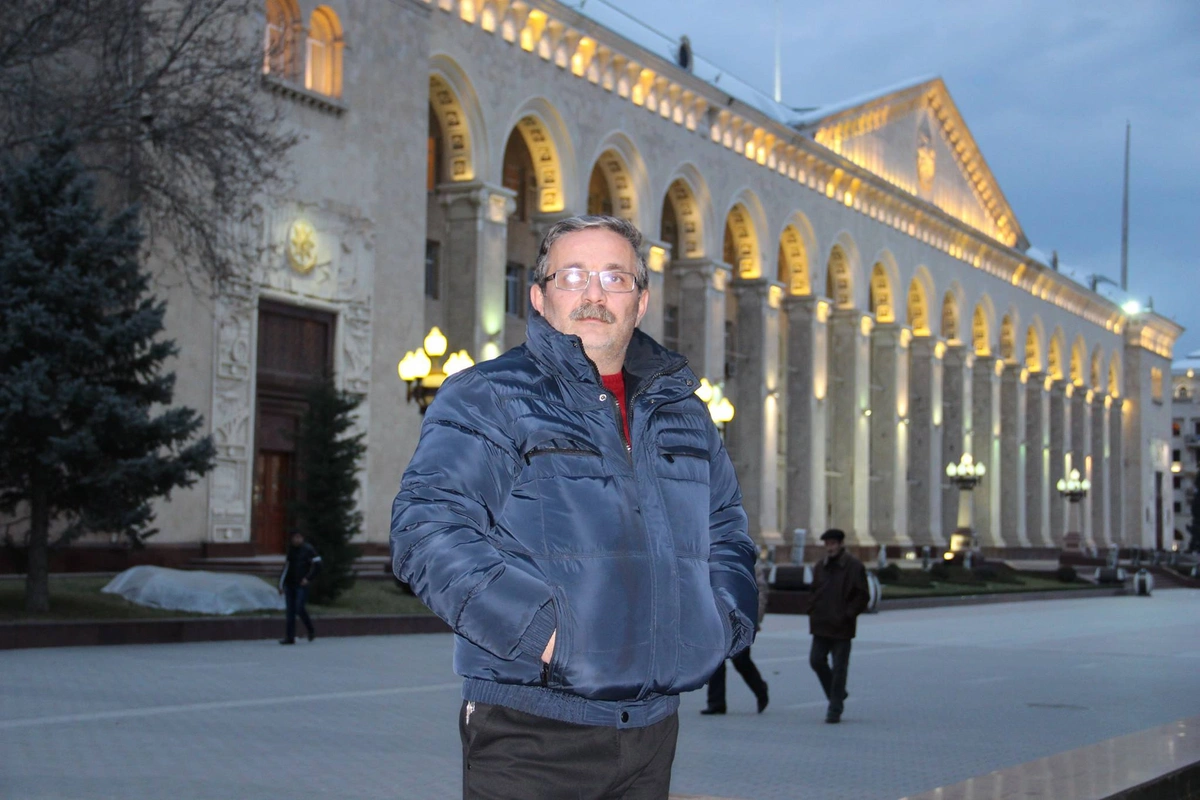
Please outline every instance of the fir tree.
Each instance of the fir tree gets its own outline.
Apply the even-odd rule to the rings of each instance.
[[[354,584],[353,565],[361,550],[350,542],[361,531],[362,515],[357,506],[358,466],[366,450],[363,434],[347,435],[354,425],[354,412],[360,402],[359,397],[336,389],[332,381],[327,379],[314,385],[307,395],[308,409],[301,420],[297,437],[298,462],[297,497],[294,508],[297,529],[317,550],[321,557],[321,572],[312,593],[314,602],[330,602]]]
[[[202,420],[191,408],[171,408],[175,375],[162,372],[164,363],[178,352],[173,342],[160,339],[166,305],[148,296],[148,280],[138,267],[140,241],[135,208],[106,221],[95,203],[93,185],[74,155],[71,142],[59,135],[26,161],[5,163],[0,180],[0,443],[0,511],[27,521],[26,609],[39,613],[49,609],[48,551],[89,532],[123,533],[136,546],[153,533],[151,501],[178,487],[186,487],[211,468],[214,451],[210,438],[191,441]]]

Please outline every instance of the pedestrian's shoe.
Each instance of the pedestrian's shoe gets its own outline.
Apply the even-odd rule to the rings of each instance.
[[[315,638],[315,631],[313,630],[309,630],[307,634],[307,638],[309,642],[312,642]]]
[[[828,712],[824,721],[829,724],[835,724],[840,723],[841,713]]]
[[[701,710],[701,715],[722,715],[726,714],[726,706],[722,705],[720,706],[709,706]]]
[[[289,639],[285,638],[280,640],[279,639],[279,644],[284,645],[295,645],[295,639]]]
[[[761,714],[767,707],[769,702],[768,687],[767,683],[764,681],[760,692],[756,693],[757,705],[757,712]]]

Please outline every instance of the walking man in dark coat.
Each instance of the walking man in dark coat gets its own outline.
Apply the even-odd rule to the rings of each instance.
[[[299,616],[305,627],[309,642],[315,638],[314,626],[306,610],[306,602],[311,582],[316,576],[320,568],[321,559],[315,548],[307,542],[301,533],[296,532],[291,535],[283,571],[279,581],[279,591],[286,596],[286,629],[285,636],[279,644],[290,645],[295,643],[296,616]]]
[[[813,639],[810,655],[810,665],[817,675],[829,702],[826,723],[839,723],[843,710],[851,643],[856,633],[856,618],[868,607],[869,591],[865,568],[861,562],[844,549],[845,533],[838,529],[828,529],[821,537],[826,549],[826,557],[817,564],[814,570],[811,603],[809,613],[810,629]]]

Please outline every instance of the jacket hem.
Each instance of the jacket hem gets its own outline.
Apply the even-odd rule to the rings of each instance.
[[[464,700],[500,705],[537,716],[580,725],[626,728],[648,727],[669,717],[677,712],[680,702],[678,695],[653,695],[643,700],[627,701],[591,700],[562,691],[534,686],[507,684],[476,678],[465,678],[462,694]]]

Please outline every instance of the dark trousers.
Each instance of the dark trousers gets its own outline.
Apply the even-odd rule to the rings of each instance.
[[[314,635],[313,623],[306,610],[306,603],[308,588],[303,586],[284,586],[286,605],[286,640],[291,641],[295,639],[295,624],[297,615],[301,619],[310,637]]]
[[[751,659],[749,647],[731,658],[734,667],[757,698],[761,697],[766,690],[766,685],[758,669]],[[723,660],[708,682],[707,695],[707,703],[709,708],[726,708],[726,664]]]
[[[534,797],[540,800],[667,800],[678,731],[678,714],[647,727],[622,729],[600,726],[585,726],[539,717],[498,705],[464,702],[458,718],[463,751],[463,800],[515,800]]]
[[[810,652],[810,665],[817,675],[829,702],[829,713],[840,715],[843,710],[843,702],[846,696],[846,686],[848,666],[852,643],[850,639],[837,639],[814,635]],[[832,669],[829,662],[832,655]]]

